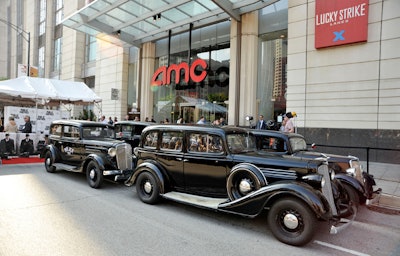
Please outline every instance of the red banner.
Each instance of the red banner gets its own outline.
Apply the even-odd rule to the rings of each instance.
[[[315,48],[320,48],[353,43],[367,41],[368,29],[368,14],[369,0],[316,0],[315,21]]]

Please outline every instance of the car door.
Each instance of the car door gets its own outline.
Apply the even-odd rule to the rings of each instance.
[[[227,157],[222,138],[216,134],[203,133],[199,131],[192,131],[186,137],[187,141],[186,146],[186,152],[184,156],[184,171],[186,191],[200,195],[215,197],[226,197],[227,166],[229,161]]]
[[[63,128],[63,136],[62,134],[63,141],[62,152],[64,161],[69,163],[80,162],[80,157],[84,149],[80,139],[80,134],[79,129],[80,128],[69,125],[64,125]]]
[[[174,130],[166,130],[160,132],[161,139],[159,141],[159,150],[157,153],[157,159],[158,163],[162,165],[166,171],[168,170],[171,185],[177,190],[183,190],[185,186],[184,174],[183,172],[184,156],[182,144],[183,144],[183,132]]]

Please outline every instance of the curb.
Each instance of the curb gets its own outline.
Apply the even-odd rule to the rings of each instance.
[[[386,194],[382,194],[379,199],[375,202],[369,205],[367,205],[367,208],[371,210],[387,214],[398,215],[400,215],[400,197],[392,195]]]

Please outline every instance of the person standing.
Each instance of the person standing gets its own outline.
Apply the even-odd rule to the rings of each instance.
[[[267,125],[264,119],[264,117],[265,116],[261,115],[260,114],[259,119],[256,125],[256,129],[260,130],[267,129]]]
[[[27,156],[32,155],[34,151],[34,149],[33,140],[29,138],[29,133],[27,133],[25,139],[21,141],[20,146],[20,155]]]
[[[283,131],[286,132],[290,133],[294,133],[295,131],[293,123],[291,119],[293,116],[291,112],[287,112],[284,116],[284,123],[285,123]]]
[[[17,133],[18,131],[18,127],[14,119],[14,117],[10,116],[9,119],[9,121],[6,125],[4,131],[6,132],[13,133]]]
[[[10,138],[9,133],[6,133],[5,136],[5,138],[0,141],[0,154],[2,158],[6,158],[10,155],[14,155],[15,153],[15,149],[14,140]]]
[[[201,116],[201,117],[197,123],[198,124],[206,124],[204,116]]]
[[[24,118],[25,123],[21,130],[22,133],[32,133],[32,125],[30,120],[30,116],[28,115],[27,114]]]

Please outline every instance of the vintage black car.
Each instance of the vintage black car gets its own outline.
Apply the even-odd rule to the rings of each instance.
[[[94,188],[98,188],[102,185],[104,178],[111,179],[115,181],[124,181],[133,173],[133,159],[131,146],[127,143],[122,142],[114,139],[114,133],[112,125],[105,124],[97,122],[76,120],[58,120],[52,122],[50,127],[49,142],[44,153],[45,159],[45,167],[48,172],[54,172],[59,169],[75,172],[85,173],[89,185]]]
[[[139,197],[144,203],[155,204],[161,197],[199,207],[251,217],[257,216],[265,209],[269,210],[268,223],[273,234],[282,242],[293,245],[304,245],[312,239],[319,220],[329,221],[332,225],[330,233],[336,233],[352,222],[346,219],[346,224],[340,223],[343,212],[353,208],[340,183],[329,170],[325,160],[312,160],[290,159],[280,156],[263,157],[255,151],[255,138],[245,129],[234,127],[226,127],[220,128],[195,125],[154,125],[144,128],[139,146],[134,149],[138,163],[133,175],[125,184],[129,186],[136,184],[136,190]]]
[[[353,201],[357,206],[360,204],[369,204],[378,199],[380,195],[381,189],[374,190],[375,181],[373,177],[363,170],[358,158],[353,156],[346,156],[330,154],[326,154],[314,151],[312,148],[309,148],[303,136],[295,133],[286,133],[269,130],[251,130],[251,133],[256,136],[257,148],[262,154],[269,155],[281,155],[292,158],[306,160],[319,158],[323,157],[328,159],[328,165],[330,169],[336,173],[335,177],[340,180],[348,192]]]
[[[122,140],[130,144],[132,148],[132,150],[139,145],[142,130],[146,127],[152,124],[153,123],[134,121],[121,121],[114,123],[115,139],[120,140]]]

